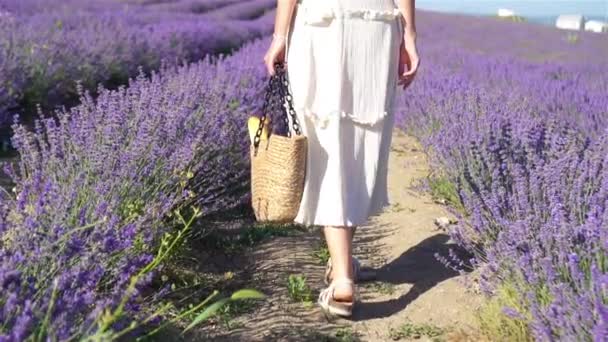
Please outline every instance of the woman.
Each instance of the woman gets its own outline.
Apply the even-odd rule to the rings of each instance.
[[[355,302],[355,286],[359,265],[352,255],[352,243],[355,229],[389,204],[387,192],[387,166],[394,120],[393,104],[398,84],[406,89],[413,80],[420,62],[416,46],[415,9],[414,0],[278,0],[273,39],[264,59],[269,75],[275,75],[274,65],[278,62],[284,63],[293,96],[293,102],[303,133],[308,139],[307,169],[302,201],[295,221],[302,224],[324,226],[324,232],[331,258],[326,272],[327,288],[321,291],[318,302],[325,311],[342,316],[350,316]]]

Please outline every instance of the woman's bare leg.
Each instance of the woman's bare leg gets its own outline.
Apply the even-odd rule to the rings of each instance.
[[[349,232],[349,236],[351,252],[351,257],[352,255],[352,249],[354,238],[354,236],[356,232],[357,226],[356,226],[349,227],[335,227],[333,228],[346,230]],[[330,275],[330,279],[333,279],[335,272],[333,266]],[[330,249],[330,251],[330,257],[332,254]],[[325,228],[331,228],[329,226]],[[351,276],[355,276],[352,273]],[[326,241],[327,239],[327,234],[326,236]],[[332,260],[333,260],[333,256],[332,256]],[[329,247],[329,242],[328,245]]]
[[[325,237],[332,261],[332,279],[344,278],[353,279],[352,260],[352,242],[354,231],[351,227],[338,227],[326,226],[324,230]],[[337,299],[350,300],[353,294],[352,289],[341,286],[336,288],[334,294]]]

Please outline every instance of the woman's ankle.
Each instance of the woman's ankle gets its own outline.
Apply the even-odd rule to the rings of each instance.
[[[356,268],[354,264],[354,257],[353,259],[353,263],[351,263],[351,267],[350,272],[349,274],[339,274],[336,276],[335,268],[332,267],[331,271],[329,272],[329,276],[328,276],[330,281],[334,279],[341,278],[347,278],[352,280],[355,281],[357,275]]]
[[[354,295],[354,283],[352,279],[344,278],[340,278],[340,279],[332,281],[332,285],[334,293],[333,292],[334,299],[341,301],[352,302]]]

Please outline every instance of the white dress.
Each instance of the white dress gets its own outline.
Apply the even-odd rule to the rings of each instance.
[[[286,61],[295,110],[304,135],[308,137],[308,153],[303,197],[295,222],[307,225],[358,226],[366,223],[370,216],[378,214],[389,204],[387,189],[387,169],[394,119],[393,106],[397,88],[399,51],[403,30],[399,10],[393,0],[299,0],[295,9],[287,42]]]

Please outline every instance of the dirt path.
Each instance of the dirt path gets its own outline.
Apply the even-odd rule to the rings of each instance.
[[[449,332],[442,334],[442,340],[479,340],[473,337],[476,330],[474,312],[481,302],[481,298],[467,290],[460,275],[446,268],[434,256],[435,252],[447,256],[450,247],[454,247],[446,234],[434,225],[435,218],[449,215],[442,206],[433,202],[428,194],[422,194],[411,187],[429,172],[427,162],[416,140],[395,130],[389,168],[389,195],[393,207],[372,220],[367,226],[358,228],[354,253],[365,265],[377,270],[377,281],[359,284],[362,302],[358,307],[352,320],[338,319],[328,320],[316,305],[307,305],[290,299],[287,283],[289,274],[303,275],[312,290],[312,301],[316,301],[318,291],[323,287],[322,278],[324,266],[320,258],[313,254],[323,252],[320,231],[288,237],[275,238],[255,248],[248,256],[252,285],[268,294],[270,299],[259,306],[252,312],[237,318],[239,327],[227,333],[218,333],[213,340],[250,341],[389,341],[396,339],[395,331],[410,321],[417,329],[425,324],[431,327],[421,331],[430,331],[435,328],[448,328]],[[408,340],[408,333],[401,335],[402,340]]]

